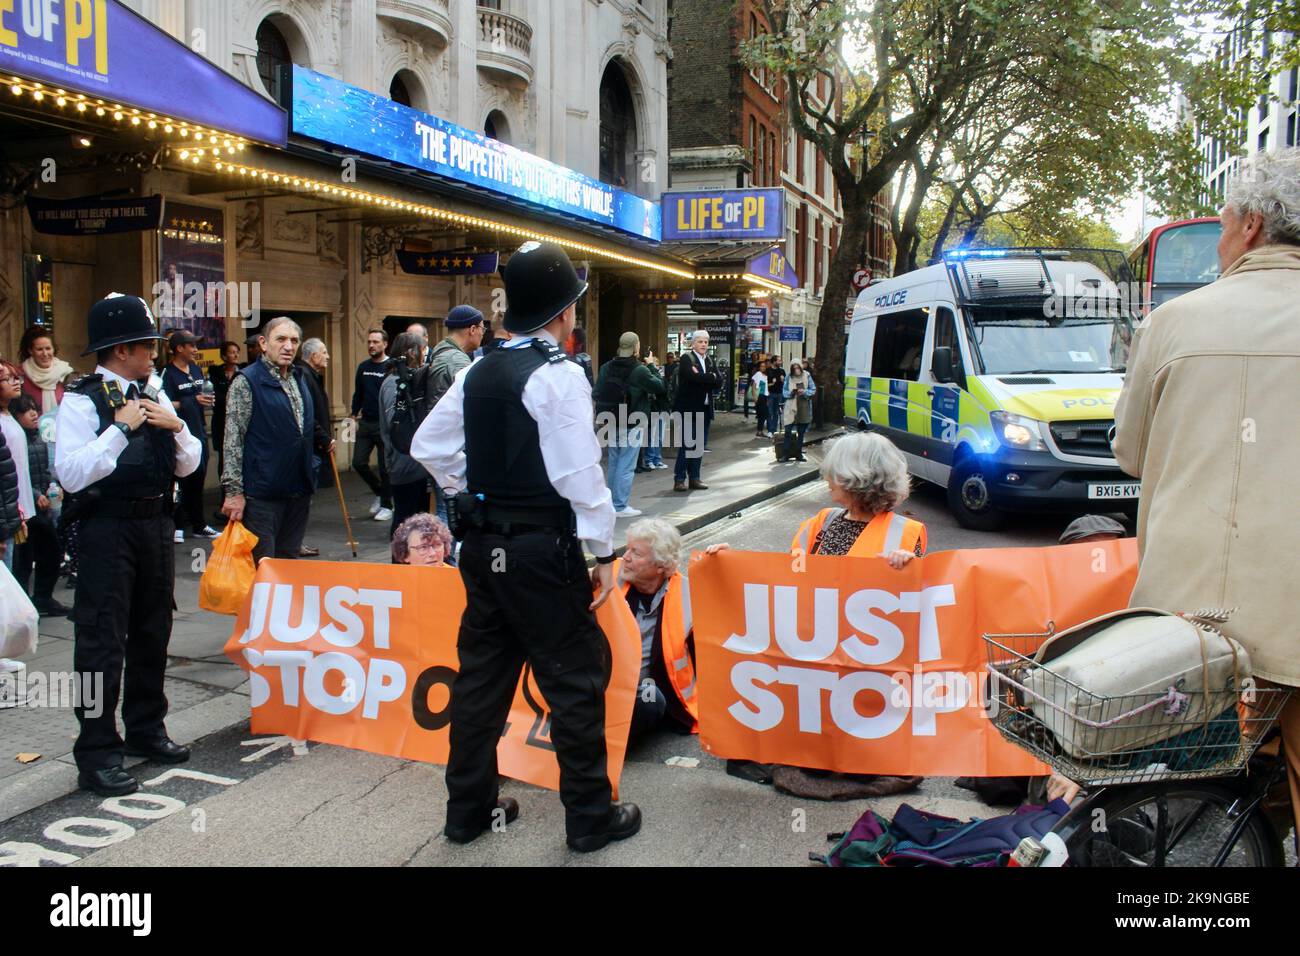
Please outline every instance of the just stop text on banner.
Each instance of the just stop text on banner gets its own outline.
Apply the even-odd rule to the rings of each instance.
[[[883,558],[853,558],[725,551],[692,560],[691,593],[710,597],[693,603],[702,747],[716,756],[845,772],[904,775],[983,776],[1047,774],[1049,768],[1001,737],[986,715],[987,691],[984,633],[1033,633],[1063,629],[1126,606],[1137,574],[1137,543],[1133,539],[1041,548],[962,550],[936,553],[895,571]]]

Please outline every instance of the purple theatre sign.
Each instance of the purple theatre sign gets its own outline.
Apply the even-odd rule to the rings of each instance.
[[[797,288],[799,284],[798,277],[786,258],[779,248],[774,248],[749,260],[746,267],[746,274],[756,276],[792,288]]]
[[[9,0],[0,3],[0,73],[41,82],[50,86],[148,112],[158,113],[279,147],[286,143],[287,121],[285,112],[116,0]]]

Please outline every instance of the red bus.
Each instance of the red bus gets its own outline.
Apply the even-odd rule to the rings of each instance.
[[[1140,284],[1141,311],[1143,315],[1164,302],[1214,281],[1219,273],[1217,250],[1221,229],[1219,217],[1205,217],[1178,221],[1156,227],[1130,255],[1128,260],[1136,281]]]

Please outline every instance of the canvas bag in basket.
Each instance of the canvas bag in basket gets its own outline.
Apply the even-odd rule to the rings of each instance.
[[[1174,737],[1199,722],[1208,722],[1236,705],[1243,683],[1251,674],[1249,655],[1240,644],[1213,628],[1169,612],[1150,608],[1131,608],[1103,615],[1053,636],[1042,644],[1022,681],[1031,691],[1055,705],[1050,707],[1035,699],[1026,701],[1064,750],[1074,757],[1085,759],[1136,749]],[[1111,720],[1171,690],[1187,695],[1185,701],[1159,705],[1107,727],[1092,727],[1072,717],[1098,722]]]

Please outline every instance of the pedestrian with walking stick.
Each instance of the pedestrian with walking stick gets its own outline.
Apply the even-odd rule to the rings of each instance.
[[[269,320],[261,337],[261,358],[243,370],[232,381],[228,395],[223,484],[227,495],[221,510],[232,520],[242,521],[259,540],[254,550],[254,558],[299,559],[309,516],[311,497],[316,487],[313,472],[314,410],[302,368],[293,365],[302,334],[298,324],[284,315]]]

